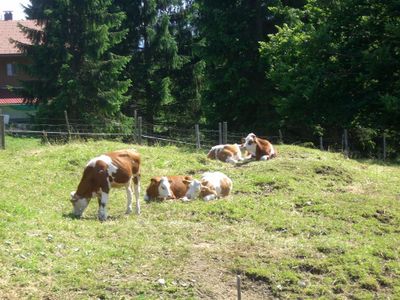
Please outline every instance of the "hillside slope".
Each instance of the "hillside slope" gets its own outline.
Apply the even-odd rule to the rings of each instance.
[[[102,141],[49,146],[40,144],[38,140],[7,137],[7,150],[0,152],[0,298],[77,299],[85,298],[116,299],[126,298],[149,299],[169,298],[188,299],[234,299],[236,295],[236,274],[242,274],[243,299],[296,298],[400,298],[400,167],[345,159],[341,155],[292,146],[278,146],[279,157],[270,161],[245,163],[238,167],[206,159],[204,152],[174,147],[149,147]],[[141,199],[151,176],[158,175],[191,174],[198,178],[203,171],[219,170],[231,177],[234,183],[233,194],[228,198],[211,202],[195,201],[187,203],[176,201],[142,203],[142,215],[125,216],[125,191],[113,190],[110,199],[109,209],[110,219],[102,224],[97,219],[97,200],[92,202],[81,220],[72,218],[69,194],[78,184],[83,168],[89,159],[104,152],[132,147],[141,153],[143,161]]]

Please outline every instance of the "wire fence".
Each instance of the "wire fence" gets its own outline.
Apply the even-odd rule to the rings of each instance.
[[[206,149],[218,144],[235,143],[241,143],[243,138],[250,132],[229,131],[227,122],[221,122],[216,129],[203,128],[199,126],[181,127],[159,122],[154,124],[143,121],[139,117],[130,125],[123,124],[116,122],[101,122],[86,124],[79,120],[56,120],[60,122],[54,124],[40,123],[19,123],[6,125],[3,130],[6,135],[19,136],[39,137],[45,142],[67,142],[73,139],[102,139],[117,140],[125,142],[151,145],[158,144],[169,144]],[[310,138],[304,138],[296,136],[284,130],[269,134],[254,132],[260,137],[268,140],[273,144],[288,144],[316,148],[326,151],[341,152],[350,157],[372,157],[380,159],[394,158],[398,155],[400,147],[400,136],[393,132],[378,130],[371,133],[355,129],[350,129],[327,136],[317,136]],[[4,149],[4,140],[2,144]]]

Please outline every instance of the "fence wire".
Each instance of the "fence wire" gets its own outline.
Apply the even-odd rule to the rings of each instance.
[[[140,142],[151,145],[156,143],[161,144],[170,144],[207,149],[220,143],[223,134],[218,129],[202,128],[196,133],[195,126],[182,127],[174,126],[170,123],[164,123],[158,122],[154,124],[143,121],[142,123],[140,140],[138,135],[139,129],[136,122],[129,126],[115,122],[107,122],[107,126],[103,123],[86,124],[79,120],[70,120],[69,127],[63,119],[57,123],[49,124],[45,122],[16,124],[7,125],[5,131],[8,135],[39,137],[46,141],[66,141],[70,139],[102,139],[119,140],[125,142]],[[400,148],[400,135],[392,132],[378,131],[369,134],[357,129],[348,130],[349,156],[354,157],[371,157],[383,159],[396,157]],[[288,144],[297,145],[335,152],[345,152],[345,142],[343,133],[338,132],[332,137],[325,137],[303,138],[295,136],[280,130],[279,134],[269,134],[254,132],[260,137],[268,140],[274,144]],[[229,131],[226,134],[227,143],[242,143],[242,139],[249,133]],[[198,133],[200,145],[196,143]]]

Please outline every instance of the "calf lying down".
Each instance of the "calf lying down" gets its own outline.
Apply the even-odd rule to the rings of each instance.
[[[192,180],[192,176],[166,176],[162,177],[152,177],[143,200],[147,201],[159,199],[163,200],[168,199],[179,199],[185,196],[188,190],[188,186],[187,182]]]
[[[245,151],[245,147],[242,147],[237,144],[226,144],[222,145],[217,145],[212,147],[206,156],[210,159],[214,159],[219,160],[223,162],[233,163],[234,164],[245,159],[247,159],[251,157],[251,155],[248,155],[247,151]],[[242,155],[242,151],[247,152],[243,154]]]
[[[224,174],[220,172],[205,172],[202,176],[201,180],[188,180],[184,181],[188,184],[188,190],[186,193],[185,197],[181,198],[185,201],[188,201],[199,197],[206,201],[210,201],[220,197],[225,197],[229,195],[232,189],[233,184],[231,179]]]

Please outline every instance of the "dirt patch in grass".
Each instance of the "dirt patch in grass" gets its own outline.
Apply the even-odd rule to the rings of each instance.
[[[352,183],[353,182],[353,178],[352,177],[348,172],[343,169],[338,167],[334,167],[327,165],[323,165],[314,168],[314,172],[319,175],[327,177],[334,177],[334,179],[342,181],[348,184]]]
[[[202,243],[194,244],[192,250],[192,254],[189,260],[181,274],[189,279],[193,284],[196,295],[199,299],[237,299],[237,275],[226,267],[224,262],[224,258],[214,253],[215,247],[212,243]],[[241,282],[242,292],[242,299],[270,299],[271,295],[265,283],[256,282],[249,277],[242,276]]]

